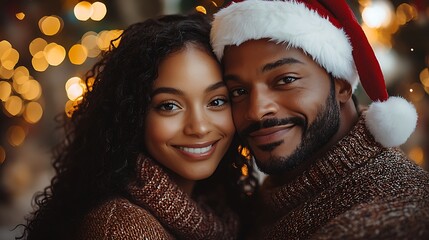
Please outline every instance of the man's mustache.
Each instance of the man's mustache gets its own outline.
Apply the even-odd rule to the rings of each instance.
[[[271,118],[261,121],[252,123],[247,127],[241,131],[240,131],[239,135],[243,137],[248,137],[250,133],[264,128],[268,128],[278,126],[290,124],[292,124],[303,127],[304,131],[306,130],[307,126],[307,122],[304,118],[296,117],[292,117],[288,118],[285,118],[281,119],[275,118]]]

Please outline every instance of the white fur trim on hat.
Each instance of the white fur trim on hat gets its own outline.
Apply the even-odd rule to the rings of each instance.
[[[239,45],[246,41],[266,38],[279,43],[284,43],[288,46],[301,49],[308,54],[328,72],[335,77],[347,80],[351,85],[354,91],[359,80],[352,54],[352,48],[348,38],[344,31],[336,27],[328,20],[322,17],[316,12],[307,8],[305,4],[292,1],[267,1],[249,0],[238,3],[234,3],[215,14],[211,34],[211,40],[214,51],[220,61],[223,56],[225,47],[229,45]]]
[[[388,147],[398,146],[404,143],[415,129],[417,121],[417,113],[413,105],[401,97],[389,97],[386,101],[380,102],[373,102],[366,113],[366,125],[374,137],[375,140],[383,145],[383,146]]]

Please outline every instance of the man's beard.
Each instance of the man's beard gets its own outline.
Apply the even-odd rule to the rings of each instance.
[[[259,161],[255,156],[255,161],[259,169],[266,174],[280,174],[294,169],[308,161],[311,155],[315,153],[329,141],[334,134],[338,131],[340,122],[339,115],[339,107],[335,100],[335,92],[334,85],[331,80],[331,90],[326,102],[325,107],[320,110],[319,111],[314,122],[309,127],[306,120],[298,117],[283,119],[268,119],[260,123],[253,124],[240,133],[247,137],[249,133],[258,129],[293,123],[297,126],[301,126],[303,130],[301,143],[291,155],[287,156],[273,156],[269,159],[265,161]],[[284,143],[285,142],[281,141],[260,147],[265,151],[269,151]]]

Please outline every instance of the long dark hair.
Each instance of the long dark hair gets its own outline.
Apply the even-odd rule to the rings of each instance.
[[[61,118],[61,127],[66,132],[63,141],[55,148],[53,165],[56,173],[49,186],[35,196],[34,200],[37,208],[28,218],[23,237],[30,239],[58,239],[73,238],[83,216],[94,205],[111,197],[124,194],[125,187],[134,173],[138,154],[146,152],[144,148],[144,122],[149,103],[153,83],[157,77],[159,64],[170,54],[181,50],[188,44],[193,44],[213,55],[209,41],[210,25],[209,20],[203,14],[191,14],[189,15],[168,15],[131,25],[122,33],[121,37],[113,41],[110,48],[87,74],[85,79],[88,90],[70,118],[64,114]],[[221,185],[231,206],[244,206],[239,203],[240,193],[236,183],[242,177],[239,170],[250,162],[237,152],[239,143],[236,137],[232,146],[213,176],[196,185]],[[208,187],[197,187],[203,193]],[[115,41],[120,41],[116,48]],[[234,169],[232,162],[236,163]]]

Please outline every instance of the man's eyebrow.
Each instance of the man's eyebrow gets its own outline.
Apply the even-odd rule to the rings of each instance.
[[[268,63],[263,66],[261,71],[264,72],[269,71],[278,67],[288,64],[305,64],[299,60],[295,58],[291,58],[287,57],[288,58],[283,58],[274,62],[270,63]],[[223,77],[224,82],[233,81],[239,81],[239,78],[236,76],[232,74],[228,74]]]
[[[225,83],[229,81],[239,81],[239,78],[237,76],[230,74],[232,75],[225,75],[223,76],[223,80]]]
[[[295,64],[297,63],[302,64],[304,63],[298,60],[299,59],[291,58],[283,58],[281,59],[271,63],[269,63],[263,66],[262,71],[263,72],[265,72],[276,68],[287,64]]]
[[[151,94],[151,98],[152,97],[158,94],[164,93],[178,95],[184,96],[185,94],[184,92],[178,89],[169,87],[158,87],[160,88],[156,88]],[[208,93],[222,87],[226,87],[224,82],[220,81],[219,81],[207,87],[204,91],[206,93]]]

